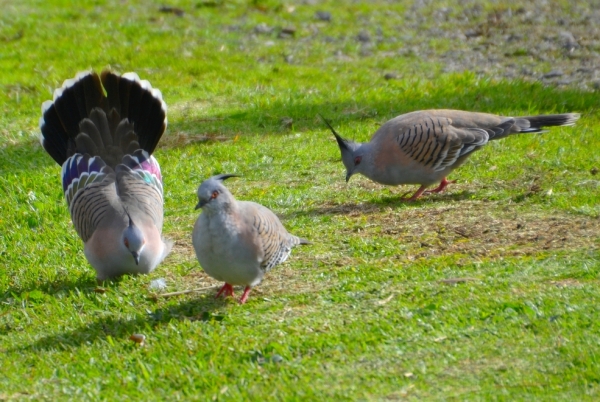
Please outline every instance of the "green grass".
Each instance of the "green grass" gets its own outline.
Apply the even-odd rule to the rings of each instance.
[[[518,81],[499,81],[469,72],[444,75],[441,60],[389,54],[419,35],[413,27],[401,28],[410,4],[388,2],[296,4],[267,1],[172,2],[186,12],[182,17],[157,11],[163,2],[0,2],[0,285],[0,399],[68,400],[280,400],[446,400],[595,400],[600,394],[599,186],[600,148],[598,93]],[[121,72],[134,71],[160,89],[169,107],[169,129],[155,154],[162,167],[165,192],[165,235],[177,241],[169,258],[150,276],[126,277],[107,285],[105,294],[96,292],[95,274],[84,258],[82,245],[72,226],[60,184],[60,169],[36,142],[41,104],[62,81],[89,67],[99,70],[108,65]],[[424,108],[453,108],[517,115],[577,111],[583,115],[576,127],[559,128],[542,135],[516,136],[487,145],[450,178],[460,180],[446,192],[409,205],[398,201],[398,196],[414,187],[388,188],[354,176],[347,186],[336,143],[316,114],[327,116],[343,136],[366,141],[381,123],[401,113]],[[152,298],[151,279],[165,278],[170,292],[217,284],[202,272],[191,249],[191,228],[197,216],[195,191],[202,180],[216,173],[237,173],[243,177],[226,182],[237,198],[260,202],[277,212],[291,233],[310,239],[314,245],[295,249],[287,262],[273,271],[242,307],[233,301],[213,300],[215,289],[171,298]],[[375,21],[387,39],[399,30],[397,41],[373,41],[367,49],[354,38],[365,28],[376,39]],[[252,32],[259,22],[274,27],[296,27],[293,39]],[[451,42],[421,38],[434,51],[445,51]],[[331,24],[314,20],[316,10],[332,11]],[[128,339],[135,332],[148,337],[143,348]],[[428,17],[436,10],[425,8],[423,25],[435,25]],[[398,72],[399,80],[382,79],[387,71]]]

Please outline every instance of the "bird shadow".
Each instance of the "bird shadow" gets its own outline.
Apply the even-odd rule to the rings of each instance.
[[[103,293],[108,288],[118,289],[118,288],[127,276],[140,276],[136,274],[128,274],[109,279],[99,282],[90,275],[86,274],[80,276],[64,276],[54,280],[49,280],[41,283],[37,282],[22,286],[17,285],[10,287],[0,295],[0,303],[5,303],[12,299],[26,300],[32,297],[38,297],[39,294],[54,296],[61,293],[67,293],[70,291],[77,291],[84,294]],[[32,292],[37,294],[32,296]]]
[[[395,195],[383,196],[380,198],[368,202],[374,205],[388,206],[393,205],[408,207],[419,206],[434,203],[441,203],[451,201],[460,201],[469,199],[476,193],[466,190],[467,191],[453,192],[448,192],[433,194],[426,194],[413,201],[404,200],[403,197],[412,193],[412,191],[408,192],[409,193]]]
[[[67,350],[94,343],[100,340],[112,341],[108,339],[128,339],[134,334],[148,334],[173,321],[187,320],[192,321],[221,321],[227,317],[216,312],[224,305],[229,304],[227,300],[210,297],[197,298],[181,303],[156,308],[152,310],[146,309],[145,314],[140,314],[132,318],[103,317],[72,330],[42,337],[33,343],[7,350],[16,352],[52,350]]]
[[[32,283],[25,286],[20,286],[18,285],[10,287],[0,295],[0,303],[5,303],[14,298],[22,299],[26,300],[30,295],[34,291],[47,295],[53,296],[59,293],[77,290],[86,293],[90,293],[94,292],[97,286],[97,281],[90,276],[82,276],[76,277],[67,276],[54,280],[41,283]]]
[[[354,203],[351,202],[325,206],[320,206],[305,210],[295,211],[290,213],[278,214],[281,218],[286,219],[301,217],[311,217],[325,215],[347,215],[348,213],[361,212],[366,214],[379,212],[384,208],[392,207],[402,209],[418,208],[425,205],[438,204],[472,199],[472,197],[475,193],[468,191],[463,191],[458,193],[448,193],[427,195],[414,201],[409,201],[402,199],[402,194],[378,197],[380,198]]]

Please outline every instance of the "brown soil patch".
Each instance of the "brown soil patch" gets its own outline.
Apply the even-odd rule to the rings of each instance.
[[[515,256],[536,254],[543,250],[556,250],[590,248],[597,244],[600,231],[600,220],[557,213],[549,216],[538,213],[520,213],[500,211],[490,211],[483,205],[474,205],[466,211],[462,210],[463,205],[425,211],[409,210],[404,214],[405,222],[400,240],[420,245],[423,250],[417,254],[426,255],[444,253],[458,253],[481,256],[506,255]],[[385,232],[392,233],[397,229],[386,224]]]
[[[501,206],[493,202],[461,201],[450,206],[419,208],[405,208],[383,207],[376,204],[354,205],[338,205],[324,208],[321,212],[339,214],[349,217],[360,217],[369,216],[368,223],[358,227],[355,225],[341,230],[349,235],[368,236],[394,236],[400,244],[399,253],[409,260],[417,258],[456,253],[472,256],[490,257],[534,255],[544,251],[575,249],[591,249],[600,245],[600,219],[571,215],[560,211],[550,214],[544,211],[524,212],[513,206]]]

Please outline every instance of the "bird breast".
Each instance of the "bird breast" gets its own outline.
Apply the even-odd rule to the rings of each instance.
[[[385,141],[390,142],[391,146],[378,146],[374,147],[373,160],[365,163],[371,162],[370,175],[364,174],[370,179],[381,184],[389,185],[412,184],[428,185],[436,183],[442,180],[446,176],[446,171],[437,172],[430,168],[424,166],[406,155],[402,149],[393,141]]]
[[[248,285],[252,286],[260,282],[264,273],[260,267],[260,257],[256,252],[256,247],[247,245],[249,237],[244,230],[243,221],[228,214],[206,214],[202,213],[195,224],[193,235],[193,243],[198,260],[201,266],[206,273],[217,280],[226,282],[233,285]]]

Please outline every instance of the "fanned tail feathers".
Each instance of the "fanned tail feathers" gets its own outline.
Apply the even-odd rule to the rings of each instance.
[[[134,73],[128,73],[121,76],[106,70],[100,74],[88,71],[77,74],[75,78],[66,80],[61,88],[55,90],[53,100],[44,102],[42,106],[42,116],[40,120],[41,140],[42,146],[60,166],[71,156],[77,153],[99,156],[113,169],[125,155],[141,148],[151,155],[166,128],[166,105],[159,90],[152,87],[148,81],[142,80]]]

